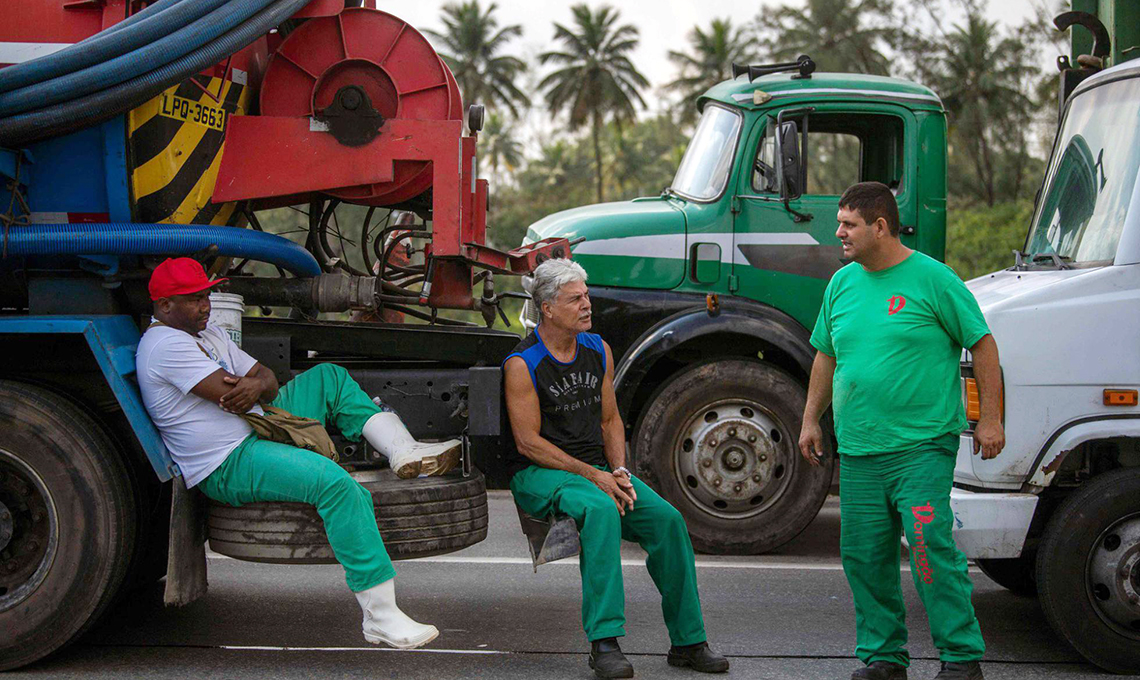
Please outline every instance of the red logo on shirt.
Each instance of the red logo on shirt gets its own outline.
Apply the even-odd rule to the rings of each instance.
[[[900,295],[890,297],[889,304],[888,315],[892,315],[898,312],[904,308],[906,304],[906,299]]]

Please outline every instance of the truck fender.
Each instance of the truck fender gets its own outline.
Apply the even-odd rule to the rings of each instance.
[[[92,316],[44,317],[20,316],[0,320],[0,334],[75,334],[82,335],[114,396],[159,480],[165,482],[180,474],[142,402],[138,387],[127,378],[135,373],[135,351],[141,334],[128,316]]]
[[[1074,420],[1058,428],[1048,439],[1037,456],[1031,468],[1032,473],[1026,487],[1047,488],[1052,482],[1057,471],[1068,455],[1081,444],[1091,441],[1116,437],[1127,437],[1140,438],[1140,413],[1091,416]]]
[[[805,376],[810,374],[815,352],[809,341],[810,333],[791,317],[773,308],[758,304],[734,305],[730,308],[726,306],[713,316],[702,308],[681,311],[661,321],[643,333],[630,347],[615,369],[614,385],[620,413],[627,414],[639,387],[654,364],[678,346],[694,339],[715,334],[733,334],[758,338],[789,355]]]

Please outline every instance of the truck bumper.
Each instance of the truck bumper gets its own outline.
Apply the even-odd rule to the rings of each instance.
[[[958,548],[969,558],[1014,558],[1020,556],[1038,500],[1037,495],[1020,493],[979,493],[956,488],[951,491],[950,501],[954,519],[953,535]]]

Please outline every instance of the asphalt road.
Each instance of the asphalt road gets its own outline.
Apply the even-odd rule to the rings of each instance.
[[[587,643],[580,627],[580,579],[573,561],[545,565],[534,574],[508,493],[491,492],[491,533],[485,542],[453,555],[397,563],[399,601],[407,613],[441,628],[441,636],[424,650],[398,651],[367,645],[360,634],[360,612],[338,566],[283,566],[252,564],[210,555],[208,596],[183,609],[164,609],[159,588],[138,595],[114,611],[109,621],[63,652],[6,677],[97,678],[447,678],[593,678],[586,664]],[[698,575],[710,644],[731,658],[730,677],[756,679],[847,678],[860,663],[854,658],[854,614],[838,555],[838,505],[833,499],[805,534],[777,554],[749,558],[698,556]],[[974,601],[988,646],[985,668],[987,679],[1109,678],[1082,660],[1048,628],[1036,600],[1015,597],[972,568]],[[704,678],[666,665],[667,635],[661,619],[658,596],[634,544],[623,549],[628,621],[623,647],[641,678]],[[924,613],[908,576],[903,574],[911,630],[912,678],[932,678],[939,668]]]

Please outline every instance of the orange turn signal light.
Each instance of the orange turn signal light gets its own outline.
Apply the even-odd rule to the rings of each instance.
[[[964,378],[966,405],[966,416],[968,421],[975,422],[979,421],[981,416],[980,411],[980,397],[977,382],[975,378]],[[999,397],[999,412],[1001,415],[1001,419],[1004,423],[1004,394],[1000,392]]]
[[[1103,392],[1103,403],[1107,406],[1134,406],[1138,405],[1138,390],[1110,389],[1105,389]]]

